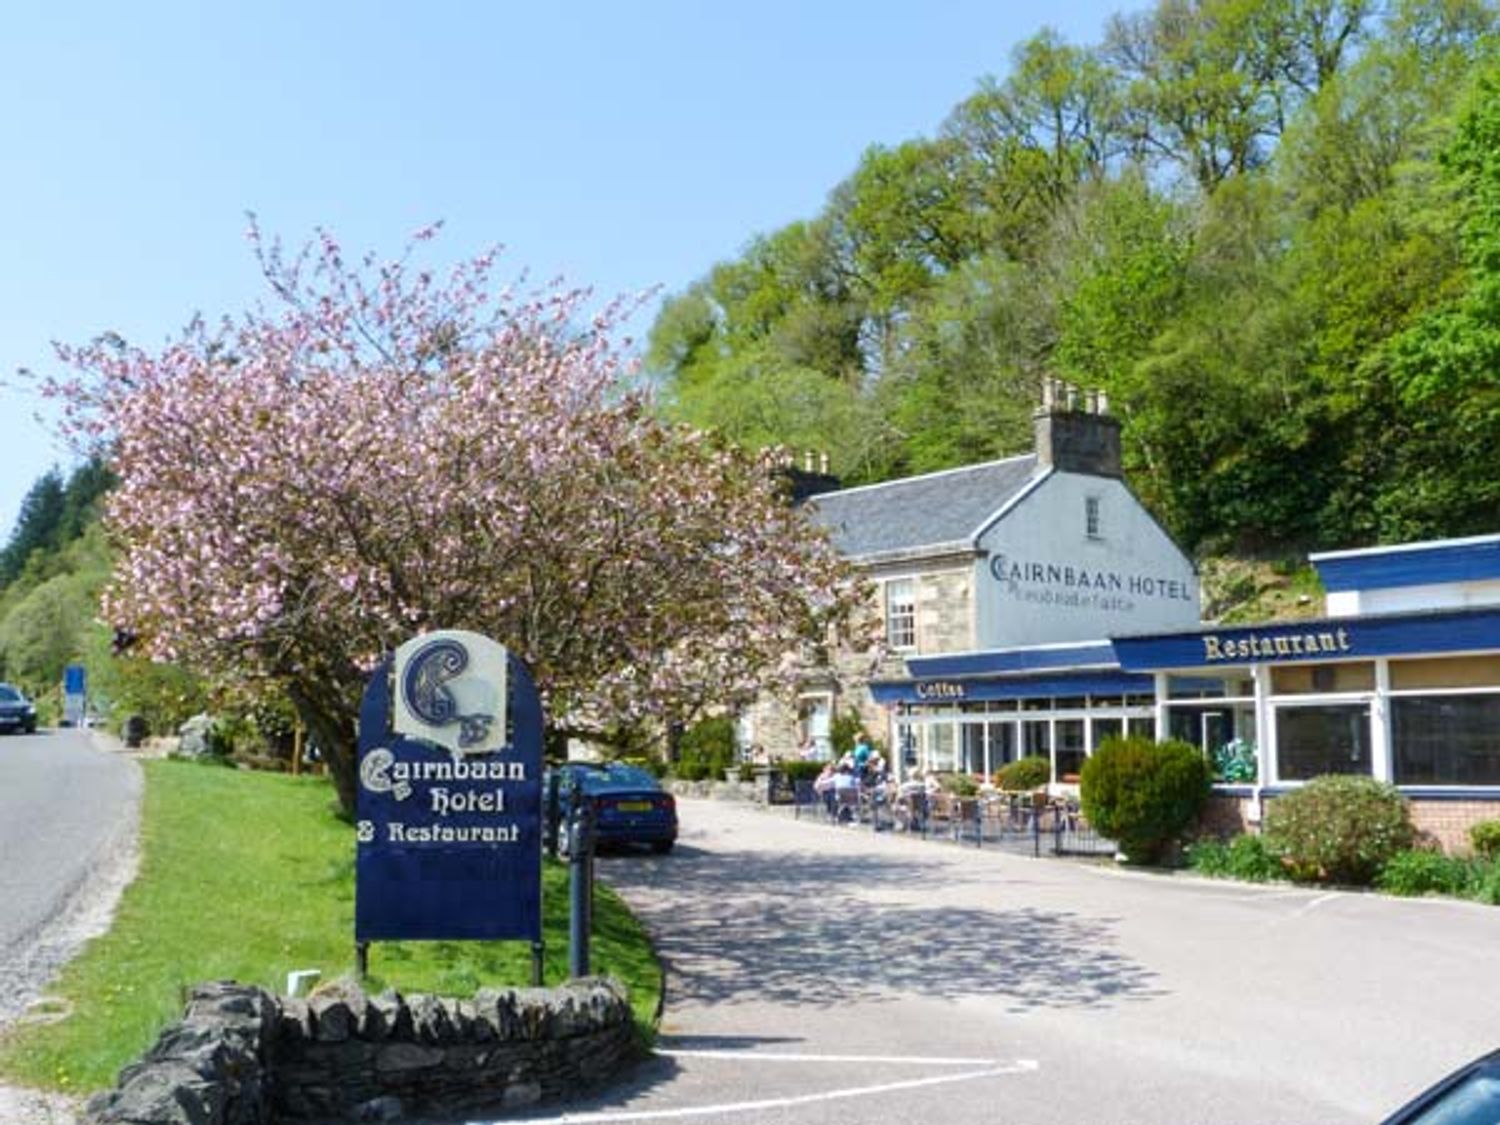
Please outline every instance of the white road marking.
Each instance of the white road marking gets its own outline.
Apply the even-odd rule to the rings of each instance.
[[[654,1054],[669,1057],[703,1058],[742,1061],[791,1062],[870,1063],[910,1065],[992,1067],[1002,1064],[992,1059],[930,1057],[769,1053],[743,1050],[693,1050],[657,1049]]]
[[[656,1121],[747,1113],[863,1097],[947,1084],[1030,1073],[1039,1070],[1039,1063],[1033,1060],[1017,1060],[1012,1063],[994,1065],[987,1069],[801,1095],[715,1105],[654,1110],[564,1114],[556,1118],[533,1119],[533,1125],[592,1125],[614,1122]],[[803,1061],[799,1056],[760,1056],[742,1053],[741,1057]],[[820,1056],[821,1061],[837,1061],[839,1056]],[[505,1125],[500,1120],[484,1125]],[[726,1057],[737,1053],[721,1052]]]

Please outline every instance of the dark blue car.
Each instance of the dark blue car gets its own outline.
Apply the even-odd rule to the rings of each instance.
[[[33,733],[37,730],[37,716],[34,704],[16,687],[8,683],[0,683],[0,732],[8,731],[12,732]]]
[[[1500,1050],[1477,1059],[1442,1079],[1385,1120],[1381,1125],[1493,1125],[1500,1120]]]
[[[606,763],[571,762],[556,768],[560,808],[562,817],[558,832],[559,851],[566,853],[571,849],[570,809],[574,778],[578,781],[582,797],[593,806],[596,845],[601,847],[629,844],[646,845],[661,855],[672,849],[679,831],[675,800],[651,773],[641,768],[616,762]]]

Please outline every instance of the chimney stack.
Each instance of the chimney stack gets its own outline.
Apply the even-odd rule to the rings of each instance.
[[[1090,390],[1080,395],[1079,388],[1049,378],[1043,382],[1042,406],[1034,414],[1035,443],[1039,467],[1087,475],[1117,478],[1123,477],[1120,440],[1120,422],[1107,414],[1108,398],[1102,391]]]

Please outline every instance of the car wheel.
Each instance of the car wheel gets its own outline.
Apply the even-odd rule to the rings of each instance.
[[[674,847],[675,841],[671,840],[665,841],[656,841],[651,844],[651,849],[655,854],[662,855],[669,853]]]

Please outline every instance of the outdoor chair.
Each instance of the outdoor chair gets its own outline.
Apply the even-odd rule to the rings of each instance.
[[[800,818],[805,808],[810,812],[822,812],[824,805],[821,794],[817,792],[811,780],[798,780],[794,782],[793,791],[794,818]]]
[[[835,791],[835,820],[839,823],[858,823],[860,819],[860,792],[858,788],[852,787]]]

